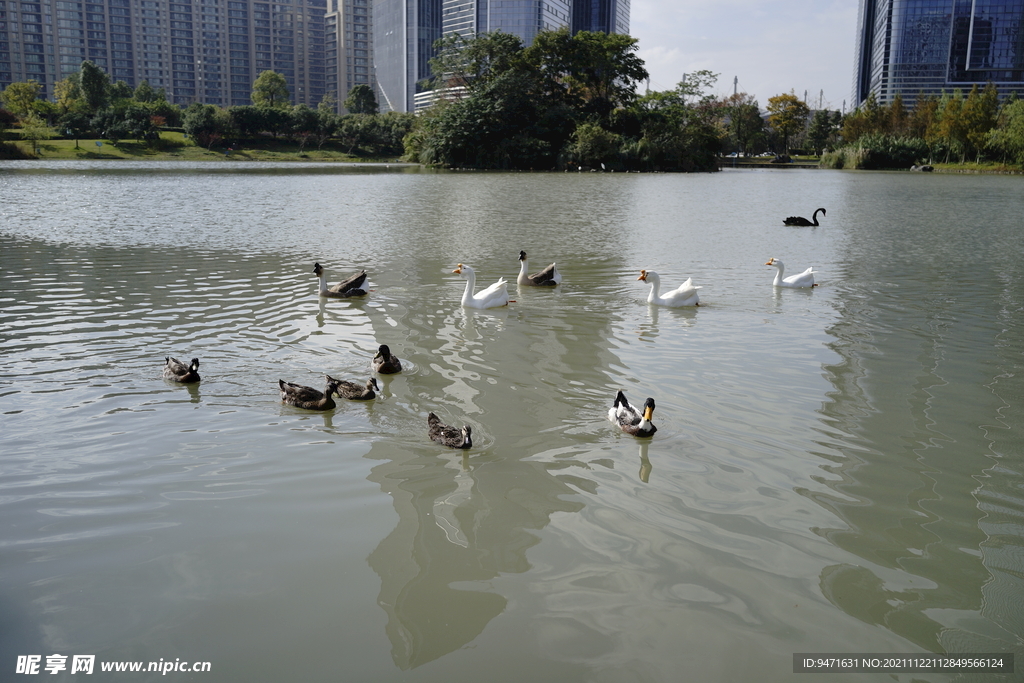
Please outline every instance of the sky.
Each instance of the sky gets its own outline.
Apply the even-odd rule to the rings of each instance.
[[[849,111],[853,79],[858,0],[789,0],[770,2],[766,0],[631,0],[630,34],[638,40],[638,54],[644,61],[651,78],[650,90],[672,90],[686,72],[709,70],[719,75],[714,95],[730,95],[733,91],[733,79],[738,78],[738,91],[754,95],[763,110],[770,97],[793,91],[802,99],[807,91],[808,104],[817,109],[820,98],[824,108],[842,110],[844,100]]]

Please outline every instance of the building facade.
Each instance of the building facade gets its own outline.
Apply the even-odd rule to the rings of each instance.
[[[372,0],[329,0],[325,23],[325,57],[327,73],[327,90],[339,101],[339,107],[353,87],[360,85],[375,87],[373,65]]]
[[[956,89],[967,90],[976,84],[982,87],[991,80],[1003,96],[1014,90],[1024,95],[1024,0],[861,0],[858,27],[858,53],[856,57],[853,100],[858,107],[873,93],[879,103],[889,104],[898,93],[909,107],[920,94],[936,95]]]
[[[573,0],[571,29],[574,34],[583,31],[625,34],[629,34],[630,0]]]
[[[373,48],[374,68],[377,84],[377,98],[381,111],[413,111],[415,94],[422,89],[422,82],[431,77],[429,61],[434,55],[433,45],[441,36],[442,0],[373,0]]]
[[[200,102],[225,106],[251,104],[252,83],[262,71],[273,70],[285,76],[293,102],[316,106],[330,87],[326,81],[325,34],[326,0],[276,0],[272,3],[253,0],[35,0],[28,1],[0,0],[0,89],[11,83],[33,79],[40,83],[47,98],[53,95],[53,84],[79,69],[83,60],[91,60],[107,72],[112,81],[123,81],[134,88],[145,79],[155,88],[164,88],[169,100],[180,105]]]

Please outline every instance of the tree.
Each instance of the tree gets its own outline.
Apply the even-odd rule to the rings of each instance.
[[[1011,96],[1003,105],[1000,113],[998,126],[989,133],[989,144],[992,149],[1007,158],[1013,159],[1017,164],[1024,165],[1024,100],[1019,100]]]
[[[184,131],[198,144],[209,149],[221,139],[230,126],[230,118],[226,111],[214,105],[205,105],[198,103],[194,103],[186,109],[183,124]]]
[[[33,152],[36,150],[36,143],[40,140],[51,139],[54,135],[53,129],[44,122],[35,112],[29,114],[21,119],[21,133],[23,138],[31,143]]]
[[[0,95],[6,109],[20,119],[24,119],[35,113],[35,105],[42,86],[33,79],[23,82],[15,82],[7,86]]]
[[[134,93],[133,89],[125,82],[120,80],[109,86],[108,93],[108,99],[115,102],[121,100],[132,100]]]
[[[358,84],[351,89],[343,104],[345,108],[349,113],[358,114],[377,114],[379,110],[377,101],[373,91],[367,84]]]
[[[835,123],[835,119],[829,111],[825,110],[817,110],[813,117],[807,135],[807,141],[814,150],[816,154],[820,155],[824,149],[832,143],[837,130]]]
[[[82,62],[79,74],[79,86],[83,97],[90,113],[96,113],[108,103],[108,95],[109,79],[106,73],[92,62],[87,60]]]
[[[289,103],[289,93],[285,76],[269,70],[261,73],[254,82],[251,97],[253,103],[257,106],[263,106],[271,108],[287,107]]]
[[[998,93],[994,85],[990,80],[986,86],[983,92],[979,93],[977,85],[973,87],[964,103],[962,113],[965,135],[968,145],[975,154],[978,162],[989,138],[989,132],[996,126],[999,109]]]
[[[783,145],[785,153],[789,153],[789,138],[793,135],[802,130],[810,113],[809,107],[792,93],[769,98],[767,109],[769,113],[769,122],[783,138]]]
[[[58,129],[65,132],[68,136],[73,136],[76,143],[76,149],[79,148],[79,139],[91,129],[91,123],[90,118],[82,107],[76,107],[69,110],[62,116],[58,120]]]
[[[134,91],[133,98],[136,102],[145,103],[154,101],[158,98],[156,89],[155,91],[147,80],[142,80]]]
[[[435,42],[436,57],[430,61],[431,70],[435,75],[435,83],[441,87],[465,86],[472,90],[484,86],[502,73],[522,66],[524,45],[522,39],[515,35],[498,30],[490,33],[481,33],[467,39],[455,32]]]
[[[538,33],[533,42],[523,53],[524,61],[541,76],[545,92],[581,109],[585,113],[593,113],[606,118],[616,107],[629,105],[636,100],[636,84],[649,77],[642,60],[636,54],[637,40],[627,35],[582,31],[571,36],[567,28]]]
[[[724,104],[726,113],[729,119],[729,131],[733,138],[739,151],[745,154],[749,153],[752,147],[762,145],[765,139],[764,122],[760,114],[760,109],[756,99],[745,93],[738,93],[725,100]]]
[[[82,96],[82,92],[79,86],[79,73],[73,73],[54,84],[54,97],[59,111],[62,115],[75,108],[84,108],[85,104]]]

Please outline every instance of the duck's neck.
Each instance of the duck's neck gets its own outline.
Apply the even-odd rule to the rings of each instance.
[[[328,291],[328,287],[325,276],[322,272],[318,277],[319,281],[319,292],[323,293]]]
[[[777,271],[773,284],[775,286],[781,286],[783,282],[783,277],[784,267],[780,264],[773,264]]]
[[[471,436],[464,431],[462,432],[463,438],[462,448],[468,448],[472,447],[472,443]]]
[[[647,279],[651,286],[651,289],[648,298],[648,302],[651,303],[655,302],[659,298],[660,290],[660,277],[650,277],[649,275]]]
[[[520,277],[528,277],[528,263],[527,259],[522,259],[521,264]]]
[[[462,303],[465,305],[469,304],[473,298],[473,292],[475,285],[475,273],[472,271],[464,271],[463,274],[466,279],[466,287],[462,299]]]

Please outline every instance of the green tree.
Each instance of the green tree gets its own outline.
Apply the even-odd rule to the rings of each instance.
[[[376,97],[372,89],[367,84],[358,84],[351,89],[343,104],[345,108],[349,113],[358,114],[377,114],[379,110]]]
[[[198,144],[209,149],[222,138],[230,128],[230,118],[227,111],[213,105],[206,105],[198,103],[194,103],[185,110],[183,126],[186,133]]]
[[[158,99],[157,91],[153,89],[147,80],[142,80],[134,91],[133,98],[136,102],[145,103],[152,102]]]
[[[837,132],[836,121],[832,113],[826,110],[819,110],[814,113],[808,130],[807,141],[814,150],[816,154],[820,155],[825,148],[833,144]]]
[[[968,146],[979,162],[988,140],[990,131],[996,127],[999,110],[998,92],[991,80],[986,86],[983,92],[979,92],[977,85],[974,86],[963,104],[962,115],[965,135]]]
[[[73,73],[54,84],[54,97],[59,111],[62,115],[73,109],[85,107],[85,103],[82,97],[82,92],[79,86],[79,73]]]
[[[532,44],[522,52],[526,63],[541,76],[545,91],[586,113],[593,113],[606,118],[615,107],[631,105],[636,99],[636,85],[648,77],[643,61],[636,54],[637,40],[627,35],[582,31],[571,36],[567,28],[538,33]]]
[[[91,61],[86,60],[82,62],[79,73],[79,86],[89,112],[94,113],[105,107],[108,101],[108,95],[109,79],[106,73]]]
[[[41,85],[33,79],[23,82],[15,82],[7,86],[0,95],[6,109],[20,119],[29,118],[35,111],[35,107],[38,96],[41,91]]]
[[[1002,155],[1004,159],[1010,159],[1020,165],[1024,166],[1024,101],[1011,97],[1002,106],[997,127],[990,132],[988,142],[990,147],[997,153]]]
[[[467,39],[457,33],[450,34],[435,43],[436,57],[430,61],[431,71],[436,75],[435,84],[440,87],[464,86],[473,89],[482,87],[498,76],[512,69],[522,67],[524,45],[522,39],[515,35],[498,30],[490,33],[481,33]]]
[[[764,121],[760,114],[760,108],[755,98],[745,93],[737,93],[724,101],[725,114],[728,118],[729,131],[739,151],[745,154],[749,154],[753,148],[762,146],[765,140]]]
[[[21,132],[23,139],[29,141],[34,152],[37,148],[37,142],[41,140],[51,139],[54,135],[54,131],[43,119],[33,112],[21,118]]]
[[[614,167],[619,167],[618,157],[622,144],[621,136],[605,129],[595,123],[585,122],[576,128],[571,142],[567,149],[569,154],[569,159],[572,164],[594,168],[607,164]]]
[[[76,149],[79,148],[79,139],[92,129],[90,118],[83,107],[75,107],[64,113],[58,120],[58,130],[62,131],[70,137],[74,137],[76,144]]]
[[[769,98],[767,108],[769,115],[769,122],[782,137],[784,151],[788,154],[790,137],[803,129],[810,112],[807,104],[798,99],[795,94],[791,93]]]
[[[257,106],[263,106],[271,108],[280,108],[289,106],[289,93],[285,76],[270,70],[261,73],[254,82],[251,97],[253,103]]]
[[[131,100],[134,94],[133,90],[126,82],[119,80],[109,86],[108,93],[108,100],[113,102]]]

